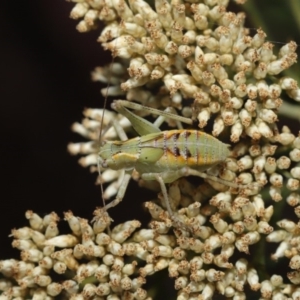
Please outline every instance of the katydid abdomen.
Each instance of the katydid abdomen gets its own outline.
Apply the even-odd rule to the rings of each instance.
[[[101,148],[99,154],[102,160],[102,166],[117,170],[123,168],[128,169],[136,169],[140,174],[157,173],[176,171],[186,167],[200,171],[204,171],[213,166],[223,161],[229,156],[230,152],[227,145],[212,136],[200,131],[194,130],[171,130],[155,133],[153,133],[120,142],[121,141],[108,142]],[[179,176],[169,176],[169,179],[163,178],[166,183],[174,181]]]

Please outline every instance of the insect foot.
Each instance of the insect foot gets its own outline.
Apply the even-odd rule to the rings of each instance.
[[[93,212],[94,218],[92,219],[92,223],[94,223],[94,230],[98,232],[102,232],[107,228],[108,228],[113,220],[110,217],[105,209],[101,208],[98,208]]]

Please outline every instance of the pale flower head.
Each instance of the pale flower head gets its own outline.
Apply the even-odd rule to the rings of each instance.
[[[162,110],[168,107],[176,109],[178,114],[194,119],[198,130],[203,130],[231,146],[231,153],[224,163],[210,168],[208,173],[228,182],[233,182],[237,188],[231,188],[217,181],[200,179],[195,183],[184,177],[169,184],[167,192],[171,207],[181,221],[189,230],[174,226],[172,219],[161,203],[161,193],[156,200],[144,203],[152,218],[147,228],[141,228],[140,220],[130,220],[108,229],[112,222],[107,211],[96,209],[93,224],[67,211],[65,218],[69,225],[69,232],[60,235],[57,225],[58,217],[54,214],[43,218],[29,211],[26,215],[30,226],[12,231],[13,245],[21,251],[21,260],[4,260],[0,262],[0,270],[6,278],[0,287],[3,292],[0,298],[61,296],[70,299],[152,299],[152,289],[146,290],[145,285],[148,278],[164,269],[168,269],[168,276],[174,279],[174,288],[177,292],[177,299],[212,299],[219,294],[228,299],[246,299],[250,290],[257,299],[298,299],[300,294],[299,285],[300,281],[299,222],[279,217],[274,225],[271,221],[281,209],[282,200],[295,209],[294,220],[300,217],[300,205],[299,183],[300,139],[286,126],[278,126],[280,110],[286,114],[286,95],[293,101],[300,102],[300,91],[295,80],[281,73],[296,62],[296,43],[290,42],[276,52],[261,28],[252,36],[244,26],[245,14],[227,11],[229,0],[213,0],[185,2],[157,0],[151,5],[142,0],[115,1],[79,0],[71,11],[71,18],[80,20],[76,28],[83,33],[97,28],[101,20],[105,25],[98,39],[104,48],[112,52],[114,59],[112,66],[96,68],[92,75],[94,81],[109,82],[109,87],[102,90],[104,96],[117,97]],[[101,139],[119,140],[110,122],[114,118],[126,132],[132,125],[121,114],[89,108],[84,111],[84,121],[73,124],[73,130],[90,141],[70,144],[68,148],[71,153],[83,155],[79,163],[97,172],[98,153],[102,143],[99,139],[101,123]],[[277,260],[286,256],[292,271],[287,274],[288,281],[281,275],[273,274],[263,277],[260,259],[271,254],[264,251],[267,242],[280,243],[270,258]],[[104,194],[105,198],[113,197],[121,187],[124,170],[102,169],[98,181],[109,183]],[[160,192],[155,181],[140,180],[140,174],[133,172],[132,177],[145,187]],[[167,120],[169,128],[180,128],[177,121]],[[51,271],[63,277],[58,281],[51,278]],[[65,274],[71,274],[71,278],[64,278]]]

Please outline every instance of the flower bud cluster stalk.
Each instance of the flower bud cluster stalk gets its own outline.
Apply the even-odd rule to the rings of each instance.
[[[79,20],[77,28],[80,32],[88,32],[105,23],[98,40],[103,47],[111,51],[115,59],[112,66],[96,68],[92,74],[93,81],[109,82],[109,88],[102,91],[104,95],[119,97],[158,109],[175,108],[181,115],[191,118],[198,123],[198,128],[230,144],[232,151],[224,163],[210,168],[207,173],[229,182],[235,182],[238,188],[230,188],[212,180],[201,180],[192,184],[188,178],[182,178],[168,185],[167,191],[172,209],[178,218],[189,230],[173,226],[173,220],[159,200],[163,197],[159,194],[156,201],[144,203],[152,218],[147,228],[142,228],[139,221],[131,220],[108,229],[112,222],[106,212],[100,209],[95,211],[93,222],[74,216],[71,211],[64,214],[69,226],[69,231],[62,235],[57,225],[59,218],[54,212],[42,218],[30,210],[25,213],[30,225],[12,231],[13,246],[21,251],[21,260],[9,259],[0,261],[0,271],[4,277],[0,284],[0,299],[91,299],[153,299],[157,294],[155,287],[145,288],[147,279],[165,269],[173,280],[178,299],[213,299],[220,294],[227,299],[248,299],[248,292],[256,299],[300,299],[300,232],[299,228],[300,208],[300,137],[287,126],[278,126],[280,108],[286,100],[300,102],[300,90],[295,79],[281,74],[296,62],[296,42],[289,42],[276,53],[272,44],[266,40],[266,35],[261,28],[252,36],[244,26],[245,14],[227,11],[229,0],[182,1],[155,0],[150,4],[142,0],[74,0],[75,4],[71,12],[71,18]],[[84,121],[73,124],[73,130],[89,141],[69,144],[69,153],[82,155],[79,161],[81,165],[97,171],[99,127],[102,122],[103,139],[118,140],[117,132],[109,123],[114,118],[125,131],[132,126],[124,116],[106,110],[103,121],[102,109],[89,108],[84,111]],[[108,199],[115,196],[121,185],[123,170],[104,169],[98,179],[99,183],[109,183],[103,196]],[[265,264],[268,256],[275,262],[285,257],[291,270],[286,274],[266,274]],[[133,172],[133,178],[140,181],[140,185],[155,190],[157,182],[140,180],[140,174]],[[283,204],[295,210],[291,219],[282,216]],[[277,243],[274,253],[264,253],[267,243]],[[168,126],[180,128],[178,122],[167,120]],[[235,0],[240,4],[246,1]]]

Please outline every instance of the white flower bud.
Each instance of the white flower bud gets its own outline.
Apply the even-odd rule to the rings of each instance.
[[[198,45],[202,47],[205,46],[213,52],[217,50],[218,48],[219,50],[219,43],[215,38],[211,37],[204,37],[201,44],[200,38],[199,40],[198,38]],[[203,42],[205,44],[202,44]]]
[[[296,229],[297,225],[292,221],[286,220],[288,219],[284,219],[282,220],[278,222],[277,221],[277,225],[281,228],[285,229],[288,232],[293,233]]]
[[[276,99],[267,99],[264,103],[264,107],[268,109],[279,109],[283,102],[282,99],[278,98]]]
[[[261,283],[261,288],[260,290],[263,297],[269,299],[267,298],[271,298],[273,290],[273,287],[270,281],[268,280],[266,280]]]
[[[190,47],[186,45],[180,45],[178,48],[178,53],[181,57],[185,59],[186,58],[192,55],[193,54],[193,50],[192,47]]]
[[[212,114],[213,113],[217,113],[219,112],[221,107],[219,103],[220,102],[212,101],[209,103],[209,108]]]
[[[162,270],[168,267],[169,263],[170,260],[162,257],[160,258],[156,261],[155,266],[154,268],[155,272]]]
[[[298,135],[293,142],[293,148],[295,148],[300,149],[300,138]]]
[[[300,290],[298,289],[296,289],[292,294],[292,299],[298,299],[296,298],[300,297]],[[300,273],[298,272],[296,276],[298,275],[298,277]],[[294,276],[294,275],[295,274],[291,275]],[[294,273],[293,271],[292,273]]]
[[[267,236],[266,240],[269,242],[277,243],[282,241],[286,239],[288,237],[288,233],[284,230],[277,230],[271,233]]]
[[[271,283],[274,287],[279,287],[283,284],[283,280],[282,276],[278,275],[272,275],[270,279]]]
[[[213,129],[213,133],[212,131],[213,136],[218,136],[224,129],[225,125],[223,120],[219,117],[217,117],[214,122]]]
[[[298,88],[298,85],[296,80],[288,77],[285,77],[281,78],[279,82],[280,86],[283,90],[294,90]]]
[[[289,54],[294,53],[296,50],[298,45],[293,41],[290,41],[290,42],[281,47],[279,51],[279,57]]]
[[[254,268],[252,268],[248,270],[247,275],[247,280],[252,290],[257,291],[260,287],[261,286],[259,282],[259,278],[257,272]]]
[[[137,263],[136,261],[132,261],[134,262],[124,265],[124,267],[122,269],[122,273],[123,273],[129,276],[133,274],[134,273],[136,269]]]
[[[277,167],[276,161],[275,158],[271,157],[268,157],[265,164],[264,168],[267,173],[270,174],[274,173]]]
[[[64,248],[71,247],[75,246],[79,242],[77,238],[74,236],[69,234],[67,235],[63,235],[57,236],[46,241],[45,240],[45,245],[52,245],[56,247]]]
[[[124,254],[124,250],[122,249],[122,245],[113,241],[110,241],[112,242],[107,245],[107,250],[113,254],[111,255],[119,256],[123,256]]]
[[[234,232],[234,233],[238,234],[242,234],[244,232],[245,228],[244,223],[241,221],[237,221],[239,222],[235,222],[232,227],[232,229]]]
[[[234,93],[236,96],[241,98],[247,95],[247,87],[245,83],[238,85],[235,90]]]
[[[108,282],[104,282],[99,284],[96,290],[97,295],[102,296],[106,296],[110,294],[111,293],[110,284]]]
[[[234,80],[237,86],[238,85],[244,84],[246,83],[246,79],[245,72],[241,71],[237,73],[234,76]]]
[[[252,99],[256,99],[257,97],[258,91],[258,87],[253,84],[248,84],[247,87],[247,93],[249,98]]]
[[[234,143],[238,142],[243,131],[243,127],[240,121],[238,119],[233,126],[231,128],[231,133],[230,140]]]
[[[187,277],[183,276],[179,277],[175,280],[175,286],[174,286],[176,290],[182,289],[186,287],[189,281]]]
[[[233,287],[229,286],[225,288],[224,295],[225,297],[230,298],[237,296],[237,292]]]
[[[244,170],[252,168],[253,164],[253,162],[252,158],[248,155],[244,156],[237,162],[237,163],[240,172]]]
[[[124,290],[128,290],[132,289],[132,280],[128,277],[126,276],[122,278],[121,281],[121,288]]]
[[[189,244],[190,242],[190,249],[196,253],[200,253],[203,252],[204,245],[200,240],[196,239],[190,239]],[[200,234],[196,231],[197,237],[198,235],[201,239],[202,237],[203,236],[207,236],[207,234],[209,230],[209,228],[206,232],[206,233],[204,232],[203,235]],[[201,232],[203,227],[203,225],[200,230]],[[206,228],[205,227],[203,231],[205,231],[205,229],[208,229]]]
[[[140,230],[134,234],[133,239],[136,242],[140,242],[145,240],[154,239],[155,235],[155,234],[154,230],[150,229],[142,229]]]
[[[21,257],[23,261],[27,261],[36,262],[40,261],[43,257],[43,253],[37,249],[29,249],[21,252]]]
[[[298,87],[297,89],[289,90],[287,90],[287,93],[289,97],[298,102],[300,101],[300,90]]]
[[[105,233],[102,232],[102,233],[97,234],[95,242],[99,245],[104,246],[104,245],[108,245],[111,241],[111,237]]]
[[[202,292],[201,296],[204,297],[201,299],[212,299],[214,294],[215,289],[215,285],[211,283],[207,283],[209,284],[206,284]],[[220,273],[222,273],[221,271]]]
[[[96,278],[100,281],[108,275],[110,271],[109,267],[107,265],[101,264],[101,265],[97,267],[94,274]]]
[[[230,108],[237,109],[237,110],[241,108],[243,104],[243,100],[241,98],[233,97],[232,97],[229,102],[228,105]]]
[[[51,282],[52,280],[50,276],[42,275],[38,275],[40,276],[36,276],[34,279],[34,282],[38,285],[44,287],[44,286],[48,286]]]
[[[292,168],[291,171],[291,175],[295,178],[300,179],[300,167],[294,167],[296,168]]]
[[[267,109],[262,109],[259,111],[259,115],[262,120],[266,122],[271,124],[277,121],[278,120],[277,115],[274,111]]]
[[[206,71],[205,70],[202,74],[202,78],[203,84],[207,85],[205,86],[210,86],[215,83],[216,80],[213,74],[213,73]]]
[[[167,257],[172,257],[173,255],[173,250],[170,246],[166,246],[160,245],[162,246],[158,246],[154,248],[152,252],[156,257],[160,256]]]
[[[212,235],[206,239],[204,245],[204,250],[207,252],[209,252],[217,248],[221,247],[221,239],[219,235]]]
[[[65,280],[64,282],[63,280],[62,286],[65,291],[69,294],[75,294],[77,293],[79,289],[79,285],[76,281],[72,280]]]
[[[274,46],[274,45],[269,42],[266,42],[262,45],[261,50],[261,56],[260,60],[267,63],[271,61],[273,56],[273,52],[272,50]]]
[[[300,160],[300,149],[293,149],[289,154],[290,157],[292,161],[297,162],[299,162]]]
[[[268,224],[268,223],[264,221],[260,221],[258,224],[258,228],[257,229],[259,233],[266,234],[271,234],[269,233],[273,232],[273,227]]]
[[[261,80],[259,79],[264,79],[267,75],[268,67],[267,69],[267,64],[263,62],[259,62],[259,63],[255,69],[253,70],[253,74],[256,79]]]
[[[235,264],[236,269],[239,275],[247,274],[246,273],[247,271],[248,261],[245,259],[242,258],[238,260]]]
[[[203,260],[203,263],[209,265],[213,263],[214,258],[214,254],[213,254],[209,252],[203,252],[203,250],[200,252],[202,252],[201,256]]]
[[[215,256],[214,260],[214,264],[221,268],[224,268],[229,269],[233,267],[233,264],[228,262],[228,258],[233,255],[234,249],[234,245],[229,245],[222,247],[222,250],[220,254],[220,255]]]
[[[232,65],[234,60],[234,56],[230,53],[226,53],[219,56],[219,61],[221,65],[231,66]],[[229,86],[224,87],[227,88],[234,90],[235,89],[235,85],[232,81],[227,79],[227,80],[225,79],[226,83],[227,81],[226,85],[227,84],[229,80],[230,82],[231,88],[229,88]]]
[[[207,28],[209,24],[206,16],[198,12],[195,12],[194,17],[195,23],[195,27],[196,25],[197,29],[202,30],[208,29]]]
[[[67,268],[66,264],[63,263],[58,261],[53,265],[53,269],[56,273],[60,274],[64,274],[66,272]]]
[[[70,17],[73,19],[78,19],[84,17],[84,16],[87,12],[89,7],[87,3],[76,3],[76,4],[73,8],[70,14]]]
[[[287,182],[286,186],[289,190],[294,191],[298,189],[299,187],[299,180],[291,178],[289,178]]]
[[[267,36],[263,31],[263,30],[259,28],[258,30],[257,28],[257,32],[253,37],[251,44],[253,47],[257,48],[261,47],[265,40],[266,35]]]
[[[300,206],[296,206],[298,207],[295,207],[294,211],[298,218],[300,218]]]
[[[120,287],[121,279],[122,279],[121,272],[117,271],[113,271],[112,269],[109,274],[110,284],[112,288],[115,287]]]
[[[271,173],[270,179],[270,183],[275,187],[279,188],[283,186],[283,176],[279,174],[275,173],[273,173],[272,175]]]
[[[39,265],[43,268],[47,269],[51,269],[53,265],[53,260],[49,257],[43,257],[43,259],[39,261]]]
[[[262,156],[259,156],[254,159],[254,163],[252,171],[255,175],[256,174],[261,173],[265,165],[266,161],[266,157],[264,155],[260,155]]]
[[[206,271],[206,278],[209,282],[213,282],[222,280],[223,276],[224,278],[225,273],[220,271],[218,271],[214,269],[208,269],[210,270]]]
[[[39,231],[43,229],[43,219],[35,213],[33,211],[29,210],[27,212],[26,210],[25,216],[29,221],[30,225],[32,229],[37,230]]]
[[[16,248],[21,251],[23,250],[27,250],[32,248],[36,248],[37,246],[30,240],[13,240],[12,244],[13,248]]]
[[[238,115],[234,110],[228,109],[223,109],[221,112],[221,116],[223,120],[225,125],[227,126],[231,126],[231,125],[235,124],[236,120],[238,119]]]
[[[154,267],[154,265],[152,264],[146,264],[144,267],[139,269],[140,276],[145,277],[154,273],[155,272]]]
[[[155,80],[162,78],[164,76],[165,72],[163,68],[159,66],[155,66],[151,73],[151,79],[153,80],[157,79]]]
[[[295,272],[291,272],[287,273],[287,276],[290,281],[295,285],[299,285],[300,283],[300,271],[293,271]]]
[[[113,239],[117,242],[119,243],[123,243],[135,230],[141,226],[141,223],[138,221],[134,220],[132,221],[128,221],[124,223],[118,225],[112,230],[111,237]]]
[[[289,205],[294,207],[295,206],[299,204],[300,202],[300,195],[297,193],[291,193],[287,198],[286,200]]]
[[[239,115],[241,122],[243,126],[248,127],[250,125],[252,118],[251,114],[245,109],[241,109],[239,113]]]
[[[47,286],[47,294],[53,297],[57,296],[58,295],[59,295],[62,290],[62,285],[58,283],[54,282],[53,282],[48,285]]]
[[[199,112],[197,119],[198,117],[199,123],[199,128],[204,128],[207,124],[207,122],[210,118],[210,114],[211,116],[210,110],[207,108],[202,108],[200,114]]]
[[[211,215],[210,221],[213,225],[216,230],[220,233],[223,233],[227,231],[228,230],[228,226],[227,222],[226,222],[220,218],[220,214],[217,214],[217,213],[212,216]]]
[[[247,127],[245,131],[246,131],[247,135],[253,139],[254,140],[259,140],[261,138],[261,134],[259,128],[254,124],[252,124],[248,127]]]
[[[230,101],[231,97],[231,91],[229,90],[224,89],[224,91],[223,89],[219,95],[219,101],[224,103],[228,103]]]
[[[269,190],[269,193],[273,201],[278,202],[282,200],[281,189],[279,188],[277,188],[273,186],[271,186]]]

